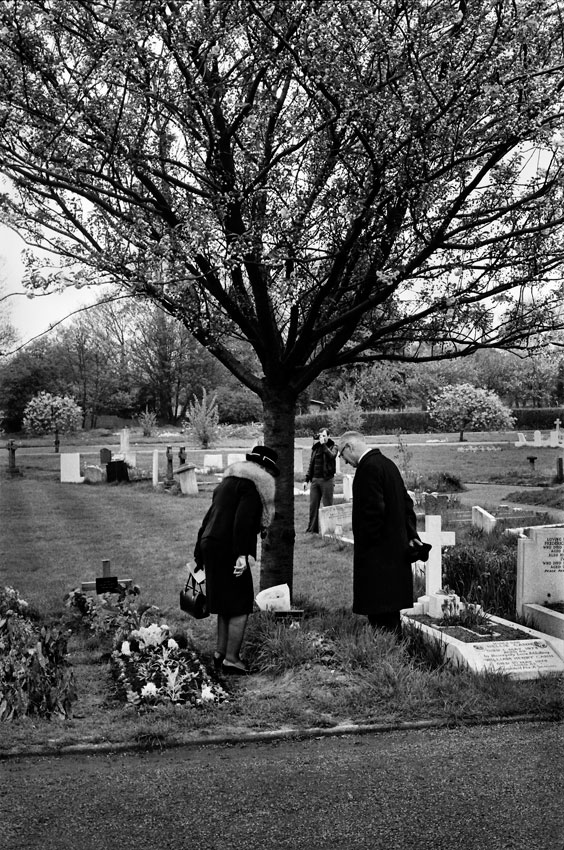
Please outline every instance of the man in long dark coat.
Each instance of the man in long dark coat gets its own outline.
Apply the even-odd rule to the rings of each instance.
[[[397,466],[378,449],[370,449],[361,433],[349,430],[339,438],[339,455],[348,463],[356,468],[352,489],[352,527],[354,539],[353,580],[353,612],[367,615],[371,625],[391,631],[401,637],[400,610],[413,605],[413,579],[412,572],[413,550],[423,545],[418,536],[414,507]]]

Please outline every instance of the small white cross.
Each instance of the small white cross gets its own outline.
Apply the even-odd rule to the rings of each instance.
[[[428,560],[425,564],[425,591],[426,595],[438,592],[442,587],[442,546],[455,546],[455,531],[441,531],[442,520],[441,516],[425,515],[425,530],[419,534],[422,541],[432,545]]]

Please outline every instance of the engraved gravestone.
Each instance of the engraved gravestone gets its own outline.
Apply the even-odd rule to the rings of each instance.
[[[352,502],[347,502],[319,508],[319,532],[321,536],[332,536],[348,538],[352,539]]]
[[[524,534],[518,540],[516,604],[518,614],[523,615],[523,605],[529,603],[542,604],[548,602],[564,602],[564,526],[539,526],[524,529]]]

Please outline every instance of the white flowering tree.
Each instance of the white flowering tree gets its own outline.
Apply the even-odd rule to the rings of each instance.
[[[23,425],[24,430],[30,434],[41,435],[56,432],[65,433],[79,430],[82,426],[82,409],[73,399],[67,396],[58,396],[45,392],[41,392],[29,401],[24,410]]]
[[[432,420],[442,431],[459,431],[459,440],[463,442],[465,430],[478,431],[512,429],[515,423],[515,419],[510,410],[493,391],[475,387],[467,383],[445,387],[429,405],[429,412]]]
[[[277,488],[276,518],[263,550],[261,586],[292,581],[294,416],[297,396],[325,369],[354,363],[459,356],[481,347],[525,344],[529,333],[561,323],[556,280],[562,259],[563,83],[564,49],[559,5],[551,0],[496,0],[468,3],[463,0],[166,0],[0,0],[0,173],[4,175],[3,215],[29,242],[45,250],[29,260],[27,285],[43,289],[72,282],[79,268],[81,283],[114,282],[135,296],[158,302],[263,401],[265,442],[278,449],[282,471]],[[244,341],[254,357],[242,359],[232,343]],[[53,253],[53,265],[48,270],[44,251]]]

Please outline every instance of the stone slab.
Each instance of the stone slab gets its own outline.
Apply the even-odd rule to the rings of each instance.
[[[442,644],[445,651],[445,657],[478,673],[499,673],[518,680],[536,679],[549,674],[564,674],[564,659],[554,648],[544,634],[530,629],[525,629],[501,618],[490,618],[495,621],[531,634],[531,639],[504,641],[480,641],[473,643],[466,643],[402,614],[403,620],[418,629],[426,639]]]

